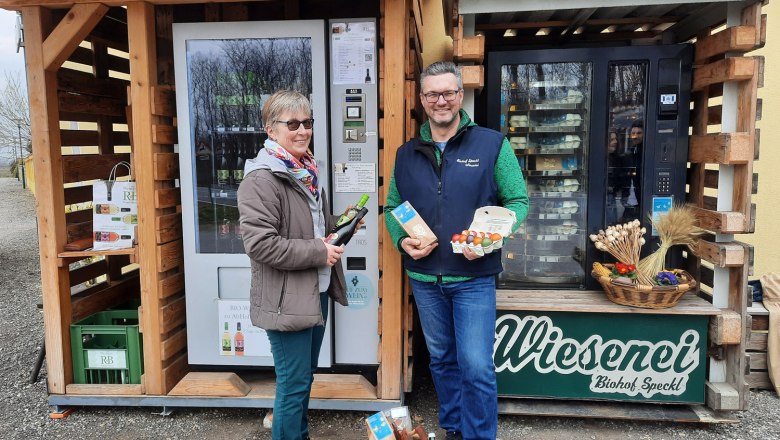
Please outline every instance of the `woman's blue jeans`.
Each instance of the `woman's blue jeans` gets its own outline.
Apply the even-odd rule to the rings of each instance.
[[[497,430],[497,388],[493,355],[496,315],[496,291],[495,276],[475,278],[464,282],[437,284],[410,280],[426,342],[431,358],[430,368],[440,404],[439,426],[448,431],[459,431],[465,440],[495,439]]]
[[[308,413],[308,406],[313,377],[317,367],[319,354],[325,330],[325,326],[317,326],[296,332],[276,331],[268,330],[266,332],[270,341],[276,375],[276,390],[272,426],[272,436],[274,440],[300,440],[309,438]],[[323,319],[327,320],[328,304],[328,294],[324,292],[320,294]]]

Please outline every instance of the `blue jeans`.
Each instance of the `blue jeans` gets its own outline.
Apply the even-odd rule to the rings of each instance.
[[[300,440],[309,438],[308,415],[308,405],[314,373],[317,367],[319,354],[325,330],[325,326],[316,326],[305,330],[291,332],[267,330],[267,334],[270,341],[276,375],[276,389],[272,427],[272,436],[274,440]],[[320,296],[323,319],[327,320],[328,304],[328,295],[324,291]]]
[[[448,431],[460,431],[464,440],[495,439],[497,430],[497,390],[493,351],[495,336],[496,308],[496,288],[494,276],[487,276],[456,283],[438,284],[410,280],[425,338],[431,359],[430,368],[440,405],[439,426]]]

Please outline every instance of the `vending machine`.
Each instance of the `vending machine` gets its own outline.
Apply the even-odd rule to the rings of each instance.
[[[666,212],[675,202],[684,202],[687,166],[689,111],[693,48],[690,44],[632,47],[614,47],[498,52],[489,53],[485,106],[487,125],[506,134],[523,171],[529,196],[530,208],[526,221],[505,243],[503,252],[504,270],[499,279],[502,288],[594,288],[598,286],[589,274],[593,262],[604,259],[604,253],[597,251],[587,237],[611,224],[637,219],[648,229],[646,249],[652,249],[657,240],[648,219]]]
[[[349,307],[331,306],[318,365],[328,367],[335,363],[369,365],[377,363],[378,269],[377,116],[376,24],[374,19],[312,20],[223,23],[182,23],[173,25],[178,117],[180,170],[189,363],[202,365],[273,366],[270,345],[264,331],[252,325],[249,315],[250,261],[244,251],[237,206],[237,190],[242,180],[245,162],[260,153],[266,138],[262,108],[271,93],[284,89],[299,91],[311,100],[315,122],[311,147],[318,165],[320,188],[328,194],[335,216],[366,193],[369,197],[367,222],[347,246],[342,259],[347,279]]]

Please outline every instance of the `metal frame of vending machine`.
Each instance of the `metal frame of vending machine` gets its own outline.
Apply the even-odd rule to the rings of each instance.
[[[592,262],[605,260],[605,254],[596,249],[587,237],[610,224],[638,218],[647,229],[645,253],[651,252],[657,240],[648,218],[666,212],[674,202],[684,202],[687,169],[690,90],[692,78],[693,47],[688,44],[669,45],[581,48],[492,52],[488,54],[487,91],[482,97],[488,126],[505,133],[514,149],[526,177],[530,203],[529,217],[503,247],[504,271],[500,280],[502,288],[596,288],[599,284],[589,275]],[[679,258],[679,250],[669,252],[669,258]]]
[[[236,190],[243,176],[243,162],[255,156],[266,136],[263,131],[261,110],[265,100],[274,91],[285,88],[298,90],[309,96],[313,107],[313,117],[319,122],[315,127],[312,145],[319,170],[329,170],[327,111],[328,92],[326,62],[325,22],[321,20],[224,23],[185,23],[173,25],[174,52],[177,92],[180,171],[187,316],[188,359],[190,364],[248,366],[273,366],[269,342],[264,331],[251,325],[249,315],[250,261],[244,252],[238,225]],[[319,360],[319,366],[328,367],[332,364],[331,319],[328,324]],[[322,172],[319,180],[325,188],[329,187],[329,172]],[[243,353],[236,349],[243,337]],[[236,328],[241,323],[240,337]]]
[[[335,306],[333,311],[334,321],[334,362],[340,364],[378,364],[379,335],[376,329],[378,318],[378,287],[379,271],[378,250],[379,194],[377,190],[378,138],[378,99],[377,38],[376,19],[333,19],[329,21],[330,59],[330,108],[333,210],[336,215],[343,212],[349,204],[355,204],[363,193],[370,195],[364,227],[359,230],[345,248],[342,258],[347,285],[348,307]]]

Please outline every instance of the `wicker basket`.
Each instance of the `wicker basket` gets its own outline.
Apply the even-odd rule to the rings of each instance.
[[[599,276],[595,272],[591,273],[599,282],[606,292],[608,299],[617,304],[643,308],[656,309],[674,307],[686,292],[696,287],[696,282],[690,274],[683,270],[671,270],[682,282],[675,286],[654,286],[630,284],[618,281],[606,275]],[[604,264],[610,271],[614,265]]]

